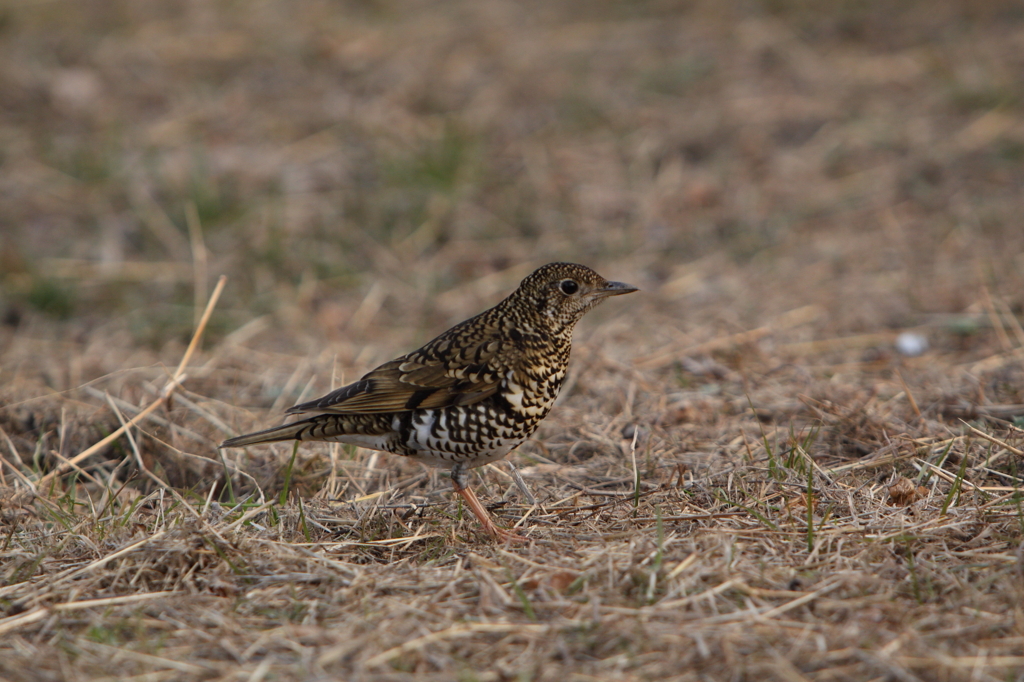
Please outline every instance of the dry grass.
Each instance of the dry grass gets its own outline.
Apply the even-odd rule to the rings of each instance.
[[[20,2],[0,11],[0,554],[0,679],[838,680],[1024,680],[1024,229],[1023,15],[1015,2],[771,3],[348,3],[72,3]],[[511,459],[527,488],[503,462],[478,471],[477,490],[501,520],[532,539],[526,547],[493,545],[455,503],[444,474],[385,454],[328,445],[215,451],[224,436],[273,422],[290,404],[338,385],[500,299],[536,264],[571,258],[645,289],[626,305],[612,300],[582,322],[567,384],[555,411]],[[916,358],[899,354],[893,343],[903,331],[925,336],[931,348]]]

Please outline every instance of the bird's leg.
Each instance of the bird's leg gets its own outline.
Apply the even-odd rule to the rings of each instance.
[[[453,486],[453,490],[464,499],[467,505],[480,522],[488,534],[496,540],[501,540],[507,542],[528,542],[527,538],[499,527],[493,521],[490,516],[468,484],[468,472],[462,463],[458,463],[452,468],[451,475]]]

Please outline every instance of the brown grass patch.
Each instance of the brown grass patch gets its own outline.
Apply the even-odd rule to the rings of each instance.
[[[0,196],[0,676],[5,679],[868,680],[1012,680],[1024,671],[1024,333],[1021,329],[1024,169],[1019,9],[1013,2],[843,3],[483,3],[319,4],[18,3],[0,11]],[[610,301],[581,324],[569,377],[555,411],[510,461],[481,469],[473,484],[499,520],[532,540],[522,548],[493,545],[455,502],[444,474],[387,454],[323,444],[217,452],[223,437],[274,422],[289,405],[347,381],[500,299],[535,265],[564,257],[643,288],[626,306]],[[192,356],[186,351],[220,272],[229,279]]]

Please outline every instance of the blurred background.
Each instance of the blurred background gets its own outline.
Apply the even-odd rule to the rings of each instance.
[[[788,0],[375,2],[16,0],[0,7],[0,318],[1,380],[30,379],[60,391],[126,367],[177,360],[217,276],[230,276],[206,344],[227,338],[299,356],[326,347],[341,364],[362,368],[410,348],[500,299],[532,268],[555,259],[578,261],[645,289],[627,307],[604,305],[580,333],[614,317],[626,318],[635,336],[615,352],[627,359],[758,327],[800,308],[793,341],[927,326],[932,346],[962,351],[986,322],[979,292],[986,288],[1009,313],[1024,305],[1024,6],[1015,0],[938,0],[898,2]]]

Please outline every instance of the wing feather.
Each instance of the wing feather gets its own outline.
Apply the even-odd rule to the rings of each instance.
[[[518,365],[519,352],[514,344],[503,341],[504,335],[498,325],[483,325],[475,318],[453,328],[414,352],[380,366],[353,383],[338,389],[318,399],[295,406],[288,410],[290,414],[313,413],[338,413],[342,414],[404,412],[416,409],[433,409],[456,405],[474,404],[496,393],[509,368]]]

